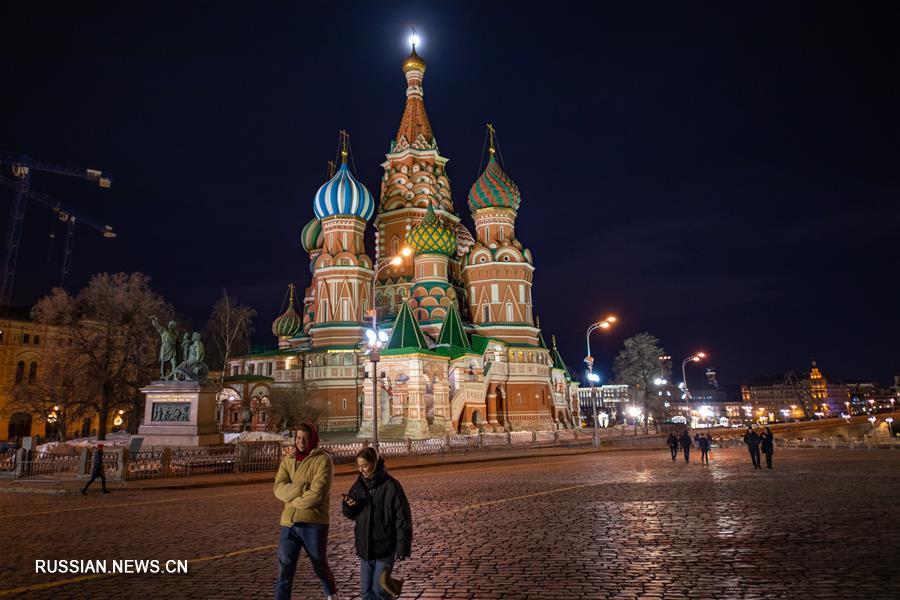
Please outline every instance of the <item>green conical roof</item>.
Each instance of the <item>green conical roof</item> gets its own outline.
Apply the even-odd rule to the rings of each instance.
[[[471,345],[464,330],[460,316],[456,307],[452,305],[446,316],[441,328],[437,343],[440,347],[442,345],[470,349]]]
[[[552,352],[553,364],[554,368],[562,369],[567,378],[571,379],[571,375],[557,348],[555,335],[551,335],[552,345]]]
[[[428,350],[429,348],[426,340],[407,302],[403,302],[399,313],[395,321],[391,337],[386,347],[387,350],[410,349],[415,349]]]

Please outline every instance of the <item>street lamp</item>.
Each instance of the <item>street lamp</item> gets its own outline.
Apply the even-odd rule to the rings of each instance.
[[[875,424],[877,420],[875,416],[871,416],[867,419],[872,425],[872,433],[874,439],[876,428]]]
[[[405,246],[399,254],[391,258],[373,271],[371,283],[371,329],[366,330],[366,344],[369,349],[369,356],[373,366],[372,376],[373,394],[373,444],[376,450],[379,451],[378,428],[378,389],[377,366],[380,356],[379,351],[389,341],[386,332],[379,330],[377,324],[377,313],[375,299],[375,288],[378,274],[389,266],[397,266],[401,264],[404,258],[412,254],[412,250]]]
[[[690,418],[691,412],[691,398],[686,379],[686,375],[685,366],[690,362],[698,362],[707,356],[704,352],[699,352],[684,359],[681,364],[682,369],[685,399],[688,407],[688,415]]]
[[[887,424],[887,428],[888,436],[889,438],[893,438],[893,433],[892,424],[894,421],[893,417],[888,417],[884,420]]]
[[[593,373],[593,359],[590,348],[590,333],[597,329],[609,329],[613,323],[617,322],[617,317],[609,315],[606,319],[596,322],[589,326],[586,333],[586,339],[587,355],[583,361],[587,364],[588,372],[587,377],[590,383],[590,393],[592,405],[592,417],[594,433],[592,444],[594,448],[599,448],[600,444],[599,437],[598,416],[596,400],[594,392],[594,385],[596,381],[599,381],[599,377]]]

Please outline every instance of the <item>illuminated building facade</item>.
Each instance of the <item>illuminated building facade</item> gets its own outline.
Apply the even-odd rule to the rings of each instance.
[[[491,126],[488,164],[469,189],[468,206],[474,225],[474,236],[456,212],[445,157],[441,155],[425,106],[423,82],[426,64],[414,49],[401,66],[406,82],[406,105],[385,159],[377,208],[371,194],[348,168],[346,140],[342,146],[342,164],[314,196],[314,217],[301,231],[301,242],[310,259],[311,282],[300,299],[291,294],[287,309],[272,325],[280,349],[269,358],[273,371],[250,387],[246,364],[253,364],[254,356],[235,358],[229,365],[229,398],[221,414],[234,417],[233,405],[239,405],[245,422],[251,398],[259,398],[257,412],[265,409],[264,395],[278,386],[306,385],[322,413],[320,421],[324,429],[357,430],[361,436],[371,435],[377,405],[379,436],[420,438],[457,432],[539,430],[577,426],[578,390],[555,347],[546,343],[534,313],[532,294],[534,267],[531,253],[516,236],[516,221],[523,200],[519,189],[501,166]],[[374,309],[379,329],[389,334],[375,374],[364,341]],[[367,254],[363,235],[370,219],[376,231],[373,254]],[[412,255],[392,264],[406,247]],[[372,391],[372,375],[378,382],[377,398]]]

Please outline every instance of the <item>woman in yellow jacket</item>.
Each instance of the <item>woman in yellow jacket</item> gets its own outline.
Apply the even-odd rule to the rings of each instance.
[[[316,427],[311,423],[304,423],[297,430],[294,451],[287,455],[282,461],[274,483],[274,495],[285,504],[280,521],[281,527],[278,552],[279,572],[275,596],[276,600],[290,600],[292,591],[292,586],[300,553],[303,548],[307,551],[314,571],[321,581],[325,594],[329,600],[337,600],[338,596],[334,576],[327,562],[327,540],[328,536],[330,493],[333,477],[333,464],[330,456],[318,447],[319,438]]]

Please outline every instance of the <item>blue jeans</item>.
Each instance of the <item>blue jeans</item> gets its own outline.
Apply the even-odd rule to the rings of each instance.
[[[279,575],[275,590],[275,600],[290,600],[292,592],[292,587],[299,557],[302,549],[306,550],[315,573],[319,578],[326,596],[336,594],[336,587],[333,574],[327,562],[328,524],[304,523],[295,523],[290,527],[281,526],[278,551]]]
[[[393,597],[383,593],[380,584],[380,577],[382,572],[388,567],[392,568],[395,560],[394,555],[384,559],[374,560],[370,560],[360,559],[361,591],[361,600],[389,600]]]

